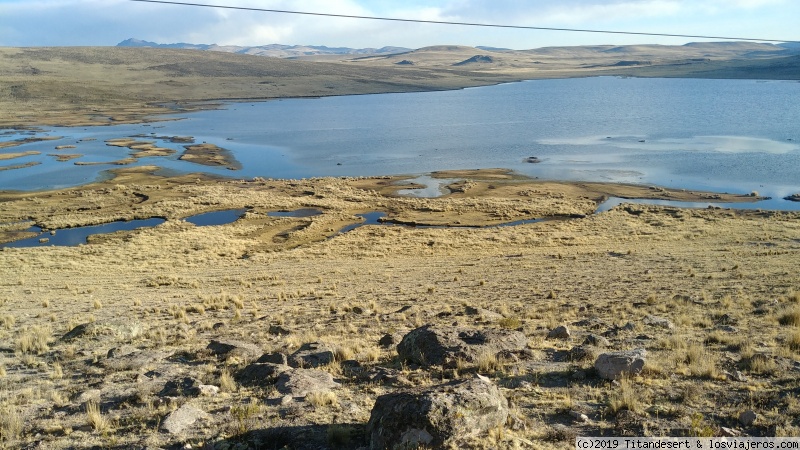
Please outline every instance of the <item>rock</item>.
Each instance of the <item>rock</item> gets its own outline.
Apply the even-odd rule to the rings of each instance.
[[[590,334],[584,339],[583,345],[590,345],[598,347],[609,347],[610,345],[609,340],[602,336],[594,334]]]
[[[596,317],[590,317],[592,318],[585,319],[572,323],[573,326],[586,328],[591,329],[607,328],[608,326],[604,321]]]
[[[600,377],[611,380],[616,380],[631,375],[635,375],[641,372],[645,364],[646,349],[641,348],[634,350],[604,353],[598,356],[594,366]]]
[[[483,308],[476,308],[468,306],[465,309],[466,315],[474,316],[478,316],[484,321],[494,321],[502,319],[504,317],[500,314]]]
[[[725,374],[729,380],[734,381],[742,382],[746,382],[748,380],[746,376],[739,371],[737,370],[732,371],[734,372],[725,372]]]
[[[245,359],[256,359],[264,352],[256,345],[233,340],[211,340],[207,347],[213,354],[221,358],[228,358],[235,357]]]
[[[366,382],[393,385],[408,386],[412,385],[411,381],[402,374],[399,370],[377,366],[378,367],[373,367],[359,375],[359,379]]]
[[[386,394],[378,397],[372,411],[366,430],[370,443],[369,448],[374,450],[392,448],[441,448],[447,446],[457,446],[457,441],[484,433],[491,429],[505,425],[509,414],[508,402],[498,389],[488,378],[478,376],[472,379],[455,381],[442,385]]]
[[[746,410],[739,415],[738,419],[739,423],[745,426],[751,426],[755,422],[757,418],[757,414],[752,410]]]
[[[382,347],[386,348],[390,348],[395,346],[399,344],[402,339],[402,335],[398,333],[386,333],[377,343]]]
[[[168,357],[169,353],[155,350],[139,350],[119,356],[115,356],[119,353],[112,350],[109,352],[112,356],[100,361],[99,365],[105,368],[117,371],[136,370]]]
[[[268,331],[269,334],[276,335],[287,335],[291,334],[291,331],[287,329],[277,325],[270,325]]]
[[[189,404],[185,404],[167,415],[161,424],[161,429],[171,434],[178,434],[191,427],[199,420],[210,420],[212,416],[205,412]]]
[[[197,386],[198,391],[199,395],[208,397],[215,396],[219,393],[220,388],[218,386],[202,384]]]
[[[720,434],[724,437],[737,437],[741,435],[741,432],[735,429],[725,427],[721,427],[720,430]]]
[[[589,348],[582,346],[577,346],[570,349],[569,354],[569,359],[572,361],[580,361],[589,359],[594,358],[594,352]]]
[[[665,318],[660,317],[651,315],[646,315],[642,322],[646,325],[658,327],[666,329],[673,329],[674,327],[673,323],[669,320]]]
[[[303,344],[300,349],[291,355],[288,359],[289,365],[296,368],[313,368],[329,364],[334,361],[334,353],[329,347],[321,343],[316,342]]]
[[[269,363],[281,365],[288,365],[288,357],[285,353],[279,352],[274,352],[272,353],[266,353],[264,354],[256,360],[256,363]]]
[[[411,331],[405,335],[397,348],[399,356],[403,360],[426,366],[431,365],[454,366],[459,358],[469,362],[476,362],[478,357],[488,352],[495,355],[503,351],[523,351],[527,345],[527,337],[521,332],[517,331],[488,329],[484,330],[472,330],[455,327],[438,327],[427,325]]]
[[[268,363],[252,363],[237,373],[235,379],[241,384],[251,386],[264,386],[273,384],[281,372],[291,369],[288,365]]]
[[[578,411],[571,410],[569,413],[571,417],[572,417],[578,421],[583,422],[588,422],[589,420],[588,416],[585,414],[581,413]]]
[[[571,334],[569,330],[566,325],[562,325],[555,328],[548,333],[547,337],[555,339],[567,339],[571,337]]]
[[[316,369],[293,369],[291,368],[279,374],[276,384],[276,388],[278,392],[295,397],[304,397],[311,392],[323,392],[338,388],[340,384],[334,381],[333,377],[330,373]]]
[[[171,397],[188,396],[196,396],[200,394],[199,386],[202,384],[199,380],[189,377],[185,377],[177,380],[171,380],[166,382],[163,389],[158,394],[158,396],[163,397],[167,396]]]

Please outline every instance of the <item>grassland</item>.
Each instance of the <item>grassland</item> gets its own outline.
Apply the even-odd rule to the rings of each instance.
[[[139,168],[119,170],[114,181],[54,192],[3,194],[0,210],[5,238],[34,222],[51,229],[157,215],[169,219],[158,227],[97,237],[84,246],[6,249],[0,253],[0,371],[3,445],[48,448],[120,448],[255,445],[256,432],[279,438],[294,448],[355,448],[365,445],[364,431],[373,401],[380,394],[480,373],[490,377],[513,403],[513,416],[506,428],[458,444],[475,448],[572,448],[574,435],[701,435],[722,433],[723,427],[754,436],[800,434],[799,368],[800,300],[796,262],[800,252],[800,216],[796,213],[700,210],[624,205],[598,215],[589,214],[604,195],[705,197],[709,194],[662,191],[639,186],[587,185],[526,180],[501,171],[446,173],[469,180],[466,191],[436,199],[398,198],[391,178],[235,181],[193,176],[162,178]],[[469,328],[510,328],[522,330],[529,340],[526,358],[464,364],[456,370],[406,366],[393,348],[378,345],[384,333],[401,334],[423,324],[453,325]],[[257,347],[258,351],[291,353],[307,342],[320,342],[335,352],[337,359],[323,366],[342,386],[287,401],[275,388],[240,384],[235,376],[258,355],[218,357],[206,348],[211,340],[233,340]],[[650,352],[645,372],[618,385],[592,376],[593,356],[608,349],[590,346],[587,353],[573,353],[590,333],[607,335],[610,349],[645,348]],[[336,234],[344,225],[360,221],[353,213],[384,210],[393,218],[420,224],[484,225],[525,218],[573,215],[588,216],[503,228],[422,228],[374,225]],[[169,413],[187,403],[210,415],[186,431],[175,435],[159,429]],[[199,212],[246,207],[250,210],[235,223],[199,228],[180,219]],[[221,390],[213,396],[170,392],[166,387],[188,377]],[[267,211],[318,208],[324,214],[306,218],[270,217]],[[572,329],[570,339],[547,339],[548,330],[563,324]],[[737,416],[747,409],[758,413],[756,423],[741,426]],[[90,330],[71,339],[61,338],[81,323]],[[369,381],[369,374],[388,372],[394,381]],[[667,319],[673,327],[649,324],[648,315]],[[574,420],[574,412],[587,415],[588,421]]]
[[[499,386],[512,408],[506,425],[453,444],[463,448],[573,448],[575,435],[800,435],[800,280],[796,263],[800,254],[799,213],[622,205],[602,214],[591,214],[605,196],[683,200],[752,201],[756,197],[662,189],[657,187],[529,180],[501,170],[447,172],[432,175],[459,179],[450,195],[433,199],[396,196],[398,178],[275,180],[231,180],[199,175],[160,178],[153,167],[117,169],[112,180],[52,192],[0,192],[0,243],[23,237],[31,224],[50,230],[156,216],[168,219],[157,227],[93,237],[87,245],[72,247],[7,248],[0,251],[0,448],[361,448],[367,445],[366,423],[378,395],[483,374]],[[425,50],[438,55],[401,70],[388,60],[312,62],[146,49],[2,49],[0,126],[117,123],[148,120],[145,115],[210,106],[208,100],[446,89],[527,78],[612,73],[620,67],[586,68],[553,64],[547,68],[452,68],[443,55],[456,59],[474,52],[462,48]],[[453,367],[420,367],[399,359],[395,346],[379,343],[386,334],[398,336],[424,324],[519,330],[527,337],[527,350],[518,357],[491,355]],[[274,384],[250,385],[239,376],[263,351],[290,354],[310,342],[329,348],[335,357],[321,366],[340,385],[289,397]],[[602,381],[591,366],[600,352],[644,347],[648,353],[644,372],[618,382]],[[246,208],[244,217],[228,225],[197,227],[182,219],[200,212]],[[396,222],[440,227],[370,225],[338,233],[368,211],[381,211]],[[196,422],[179,432],[163,424],[185,404],[201,411]],[[270,211],[316,208],[323,213],[312,217],[272,217]],[[490,227],[507,221],[547,217],[558,219],[512,227]],[[569,338],[549,339],[548,332],[561,324],[570,328]],[[211,341],[234,341],[238,351],[219,352]],[[583,344],[590,334],[607,338],[607,347]],[[728,57],[701,65],[737,64]],[[755,412],[755,421],[739,420],[745,411]],[[756,62],[766,68],[778,59]]]

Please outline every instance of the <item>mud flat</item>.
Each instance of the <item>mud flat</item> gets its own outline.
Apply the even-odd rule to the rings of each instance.
[[[0,153],[0,161],[14,159],[27,156],[38,155],[42,153],[38,151],[25,151],[27,152],[5,153]]]
[[[207,166],[223,166],[230,170],[241,170],[241,165],[229,150],[219,147],[213,144],[204,143],[202,144],[186,145],[184,153],[178,159]]]
[[[31,162],[20,164],[16,164],[4,166],[0,166],[0,171],[22,169],[35,166],[40,164],[42,163],[37,161],[33,161]]]

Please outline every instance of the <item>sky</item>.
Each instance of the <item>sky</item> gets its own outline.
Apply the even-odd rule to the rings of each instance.
[[[444,44],[526,49],[561,45],[642,44],[679,45],[704,39],[505,29],[302,16],[298,15],[144,3],[127,0],[0,0],[0,46],[112,46],[130,37],[161,43],[187,43],[253,46],[271,44],[321,45],[358,48],[392,46],[415,48]],[[800,41],[800,1],[794,0],[446,0],[436,1],[402,0],[186,0],[191,3],[355,15],[561,28],[571,28],[787,40]]]

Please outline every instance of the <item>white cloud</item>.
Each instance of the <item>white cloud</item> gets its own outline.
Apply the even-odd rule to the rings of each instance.
[[[311,44],[358,47],[392,45],[415,47],[438,44],[487,45],[516,48],[532,48],[536,46],[611,43],[682,43],[678,40],[666,41],[657,38],[509,30],[304,16],[287,14],[144,3],[125,0],[0,0],[0,45],[112,45],[131,37],[164,43],[183,42],[229,45],[259,45],[272,43]],[[261,8],[372,16],[389,16],[414,19],[513,24],[527,26],[611,29],[629,31],[650,31],[683,34],[705,34],[736,35],[739,31],[755,35],[767,33],[792,37],[797,33],[792,17],[800,17],[800,3],[793,0],[549,0],[445,0],[439,1],[411,0],[400,2],[385,0],[195,0],[249,8]]]

